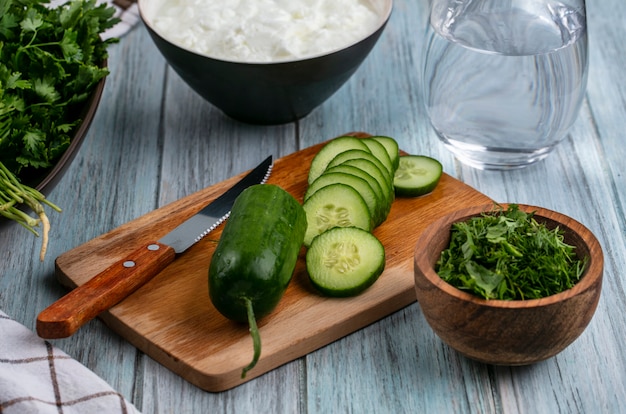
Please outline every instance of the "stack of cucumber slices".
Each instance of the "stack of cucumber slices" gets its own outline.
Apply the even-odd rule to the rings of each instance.
[[[307,271],[313,285],[322,293],[330,296],[343,297],[357,295],[372,285],[383,272],[385,264],[385,252],[382,244],[371,232],[386,220],[396,197],[413,197],[427,194],[435,188],[442,174],[442,166],[436,159],[419,155],[400,155],[397,140],[386,136],[373,136],[365,138],[343,136],[329,141],[312,160],[303,206],[307,216],[308,225],[304,240],[307,249],[306,260]]]

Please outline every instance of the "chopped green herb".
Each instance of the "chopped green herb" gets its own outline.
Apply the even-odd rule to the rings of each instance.
[[[584,272],[588,258],[578,259],[574,247],[564,242],[564,233],[560,228],[549,229],[534,218],[534,213],[527,213],[519,209],[519,205],[511,204],[505,211],[501,206],[494,210],[452,225],[450,245],[443,251],[435,269],[442,279],[458,288],[486,299],[515,300],[535,299],[549,296],[571,288],[579,281]]]

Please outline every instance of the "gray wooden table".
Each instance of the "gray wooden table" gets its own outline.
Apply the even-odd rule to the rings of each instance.
[[[558,356],[532,366],[514,368],[489,366],[463,358],[440,341],[428,327],[417,302],[380,321],[237,388],[221,393],[208,393],[193,386],[143,354],[96,319],[70,338],[53,342],[111,384],[145,413],[246,412],[274,413],[385,412],[567,413],[626,412],[626,287],[624,271],[626,267],[626,137],[626,85],[624,81],[626,25],[626,2],[619,0],[588,1],[591,59],[588,92],[580,117],[568,137],[547,160],[529,168],[510,172],[487,172],[470,169],[456,162],[437,140],[428,123],[422,106],[418,81],[428,0],[398,0],[387,28],[378,45],[351,80],[340,91],[306,118],[288,125],[263,127],[241,124],[227,118],[189,89],[164,61],[141,24],[110,49],[110,74],[97,116],[73,165],[48,197],[65,209],[62,214],[51,214],[53,228],[48,255],[43,264],[38,261],[39,240],[15,224],[1,228],[0,309],[33,330],[38,312],[65,293],[54,277],[55,257],[136,217],[249,168],[258,160],[258,153],[280,156],[356,129],[395,137],[405,151],[431,155],[442,161],[445,171],[495,200],[536,205],[560,211],[582,222],[598,236],[605,253],[604,290],[595,317],[580,338]]]

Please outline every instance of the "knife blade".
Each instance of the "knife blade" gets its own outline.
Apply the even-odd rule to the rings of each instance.
[[[36,329],[39,336],[48,339],[64,338],[72,335],[84,324],[120,302],[158,274],[178,256],[217,227],[228,218],[232,205],[239,194],[251,185],[266,183],[272,168],[272,156],[270,156],[224,193],[157,241],[148,242],[138,248],[101,272],[82,285],[76,288],[46,308],[37,316]]]

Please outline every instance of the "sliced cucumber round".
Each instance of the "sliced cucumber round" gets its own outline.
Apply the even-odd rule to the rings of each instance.
[[[368,139],[376,140],[381,143],[386,149],[394,167],[394,169],[397,169],[399,164],[399,146],[397,142],[394,138],[386,136],[373,136]]]
[[[316,191],[303,205],[307,218],[307,229],[304,240],[304,245],[308,247],[315,237],[334,227],[357,227],[369,232],[372,228],[372,219],[368,208],[362,196],[353,188],[347,185],[339,183],[335,183],[324,187]]]
[[[414,197],[423,195],[432,192],[437,185],[441,177],[443,170],[441,163],[437,160],[428,156],[416,155],[405,155],[399,157],[399,166],[394,176],[394,186],[396,195],[400,197]]]
[[[373,217],[374,223],[374,227],[376,227],[382,223],[386,219],[387,203],[387,195],[386,191],[384,192],[380,185],[378,180],[364,170],[351,165],[341,164],[340,165],[327,169],[324,174],[336,173],[337,172],[353,175],[364,179],[370,186],[376,195],[379,203],[375,217]],[[373,164],[369,164],[374,168],[375,168]]]
[[[364,230],[352,227],[334,228],[327,231],[315,238],[306,254],[306,266],[309,277],[312,283],[319,291],[328,296],[341,297],[354,296],[362,292],[372,285],[383,272],[385,265],[385,251],[381,242],[372,234]]]
[[[354,175],[338,172],[331,172],[326,171],[309,186],[304,196],[304,202],[306,202],[315,192],[324,187],[332,184],[339,183],[347,185],[355,189],[361,195],[367,206],[372,220],[372,229],[383,203],[378,197],[368,182],[362,178]]]
[[[327,166],[327,169],[343,163],[346,161],[353,159],[365,159],[375,164],[379,169],[384,176],[388,186],[391,186],[393,182],[393,177],[380,161],[368,150],[367,151],[363,150],[353,149],[338,154],[331,160]]]
[[[321,175],[333,158],[340,153],[350,150],[358,149],[369,153],[369,149],[365,143],[363,143],[361,139],[350,136],[343,136],[334,139],[325,144],[312,160],[309,171],[308,180],[308,184],[311,184],[315,179]]]
[[[362,140],[368,147],[370,151],[385,167],[388,171],[392,177],[395,172],[395,168],[390,158],[386,149],[379,141],[370,138],[366,138]]]
[[[349,159],[338,165],[343,165],[355,167],[363,170],[372,176],[379,184],[383,192],[384,198],[386,202],[383,216],[383,222],[390,210],[395,197],[393,185],[388,182],[386,177],[376,165],[369,160],[361,158],[356,159]]]

